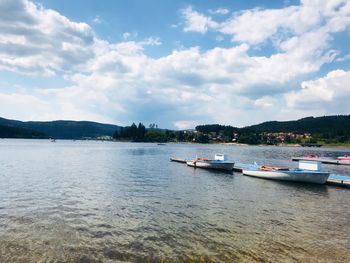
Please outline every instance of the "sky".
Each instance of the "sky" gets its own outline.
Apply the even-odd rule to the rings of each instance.
[[[188,129],[200,124],[211,124],[216,123],[240,127],[272,120],[291,120],[311,116],[350,114],[350,0],[257,1],[227,0],[206,1],[200,0],[183,1],[161,0],[96,1],[90,0],[0,0],[0,117],[23,120],[87,120],[124,125],[141,122],[145,124],[156,123],[159,127],[173,129]]]

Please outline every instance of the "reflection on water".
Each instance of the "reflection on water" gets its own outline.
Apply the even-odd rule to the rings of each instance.
[[[335,156],[345,153],[335,149],[319,149],[209,145],[168,145],[160,147],[155,144],[143,144],[57,141],[54,145],[48,141],[22,140],[0,140],[0,262],[75,262],[154,261],[275,262],[295,261],[314,262],[350,262],[350,203],[350,191],[342,188],[272,181],[243,176],[238,173],[228,174],[191,168],[181,164],[169,162],[169,157],[213,156],[217,152],[226,153],[237,162],[255,162],[272,165],[294,166],[289,157],[313,153]],[[324,166],[324,168],[340,174],[349,174],[350,167]]]

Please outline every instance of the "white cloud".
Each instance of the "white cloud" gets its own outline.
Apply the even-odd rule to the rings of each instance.
[[[136,39],[138,37],[138,33],[136,32],[124,32],[122,35],[123,39],[125,40]]]
[[[52,107],[49,103],[42,100],[34,95],[19,93],[0,93],[0,109],[2,116],[15,117],[20,119],[33,120],[40,119],[42,118],[41,114],[43,113],[45,114]]]
[[[274,100],[273,98],[268,96],[263,96],[265,97],[262,97],[254,101],[254,105],[258,107],[272,107],[274,104]]]
[[[184,31],[190,31],[204,33],[210,30],[218,31],[224,34],[232,36],[233,41],[246,43],[252,45],[260,44],[273,37],[278,42],[286,40],[292,35],[300,35],[324,26],[327,33],[343,31],[350,23],[350,2],[346,0],[334,0],[328,1],[316,0],[308,1],[301,1],[301,4],[297,6],[290,6],[279,9],[251,9],[238,12],[228,19],[220,23],[213,20],[213,18],[200,13],[194,10],[191,6],[184,11],[185,25]]]
[[[124,32],[126,33],[123,33],[123,39],[127,39],[132,35],[128,32]]]
[[[350,54],[346,54],[348,55],[345,55],[336,59],[337,62],[341,62],[346,61],[350,59]]]
[[[160,38],[156,37],[157,38],[152,37],[148,37],[150,38],[147,38],[140,42],[141,45],[146,46],[158,46],[162,44],[162,41],[161,43]]]
[[[88,59],[93,57],[92,47],[94,42],[94,34],[90,26],[84,23],[79,23],[73,22],[53,10],[43,8],[28,1],[12,1],[6,0],[0,2],[0,30],[1,34],[0,51],[0,69],[18,72],[26,74],[40,74],[48,76],[54,75],[58,71],[64,71],[71,70],[83,63]]]
[[[330,72],[324,77],[315,80],[305,81],[301,82],[301,90],[293,91],[286,94],[287,105],[291,108],[300,109],[322,109],[325,114],[340,114],[348,111],[350,92],[349,86],[350,80],[350,71],[339,70],[335,70]]]
[[[92,21],[94,24],[101,24],[103,22],[101,18],[97,15],[96,15]]]
[[[302,117],[304,113],[321,113],[325,104],[350,97],[346,89],[335,83],[349,83],[348,72],[333,73],[319,80],[303,82],[301,91],[290,92],[290,87],[295,86],[310,75],[318,72],[323,64],[332,62],[339,52],[331,48],[332,32],[340,32],[348,27],[348,5],[324,5],[315,1],[309,1],[305,4],[276,10],[247,10],[235,15],[223,23],[214,22],[212,18],[188,8],[182,11],[186,21],[184,30],[204,33],[210,30],[220,31],[242,43],[228,48],[213,48],[205,51],[198,47],[182,47],[165,56],[154,58],[146,55],[145,48],[162,44],[159,38],[151,37],[136,42],[134,33],[124,32],[122,42],[113,43],[97,38],[89,25],[72,21],[56,12],[24,1],[2,1],[0,5],[0,41],[0,69],[39,76],[63,75],[71,86],[52,89],[24,89],[19,92],[8,93],[0,92],[0,109],[7,117],[25,119],[87,119],[126,125],[133,121],[147,123],[156,122],[164,127],[189,128],[195,124],[216,122],[237,125],[245,125],[273,118]],[[277,49],[271,56],[250,55],[251,46],[265,41],[273,37]],[[244,23],[250,23],[249,34],[244,33]],[[304,99],[317,92],[312,102]],[[319,16],[313,15],[313,9],[318,10]],[[309,16],[311,21],[303,22]],[[230,28],[233,22],[235,29]],[[302,105],[310,105],[309,109]],[[14,7],[16,12],[10,12]],[[281,29],[288,31],[281,33]]]
[[[290,17],[296,11],[296,7],[289,7],[284,9],[268,10],[255,9],[251,10],[247,10],[222,23],[219,28],[219,32],[226,34],[231,35],[234,41],[241,42],[245,42],[251,44],[257,44],[262,42],[276,33],[279,27],[284,21],[286,17]]]
[[[229,9],[223,8],[218,8],[216,9],[210,9],[209,12],[210,14],[225,15],[229,13],[230,12]]]
[[[212,18],[199,13],[200,12],[194,11],[192,7],[187,7],[189,8],[184,9],[182,13],[185,19],[185,24],[184,31],[187,32],[194,32],[205,33],[210,29],[216,28],[218,24],[212,20]]]
[[[181,130],[190,129],[194,127],[196,125],[195,122],[189,121],[178,121],[174,122],[174,127],[177,129]]]

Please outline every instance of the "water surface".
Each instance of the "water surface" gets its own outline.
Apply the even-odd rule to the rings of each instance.
[[[348,153],[350,149],[325,149],[208,145],[168,144],[164,146],[153,144],[80,141],[58,141],[54,143],[44,140],[0,140],[0,262],[113,262],[120,261],[143,262],[148,261],[189,262],[350,262],[350,189],[335,187],[271,181],[242,176],[239,172],[230,174],[190,168],[182,164],[169,162],[169,157],[213,156],[216,152],[225,153],[237,162],[257,162],[261,164],[295,167],[296,163],[290,162],[290,157],[311,154],[336,156]],[[339,166],[323,165],[324,169],[340,175],[350,175],[350,166]]]

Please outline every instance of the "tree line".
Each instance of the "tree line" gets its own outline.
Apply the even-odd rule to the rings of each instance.
[[[167,136],[167,133],[162,130],[158,129],[156,124],[151,124],[149,129],[146,129],[145,125],[141,123],[137,125],[134,123],[131,124],[133,125],[125,127],[122,127],[113,134],[113,139],[118,140],[125,140],[137,142],[164,142],[169,141],[169,136]]]
[[[113,137],[114,140],[118,140],[122,141],[124,140],[136,142],[190,142],[209,143],[209,137],[202,133],[197,133],[193,131],[176,131],[165,129],[158,129],[156,123],[149,126],[150,128],[146,129],[145,125],[141,123],[138,124],[132,123],[132,126],[122,127],[114,132]]]
[[[241,128],[216,124],[202,125],[195,126],[195,130],[178,131],[158,129],[157,124],[151,124],[147,130],[141,122],[137,126],[134,122],[131,126],[125,127],[114,133],[113,137],[117,140],[127,140],[143,142],[195,142],[199,143],[222,142],[234,142],[248,144],[267,144],[274,145],[282,142],[292,144],[308,143],[331,144],[344,144],[350,143],[350,115],[338,115],[340,116],[309,117],[294,121],[277,122],[277,121],[263,123],[247,127]],[[283,140],[272,134],[281,132],[285,133]],[[299,136],[305,133],[308,133],[312,136]],[[291,133],[291,137],[288,133]]]

